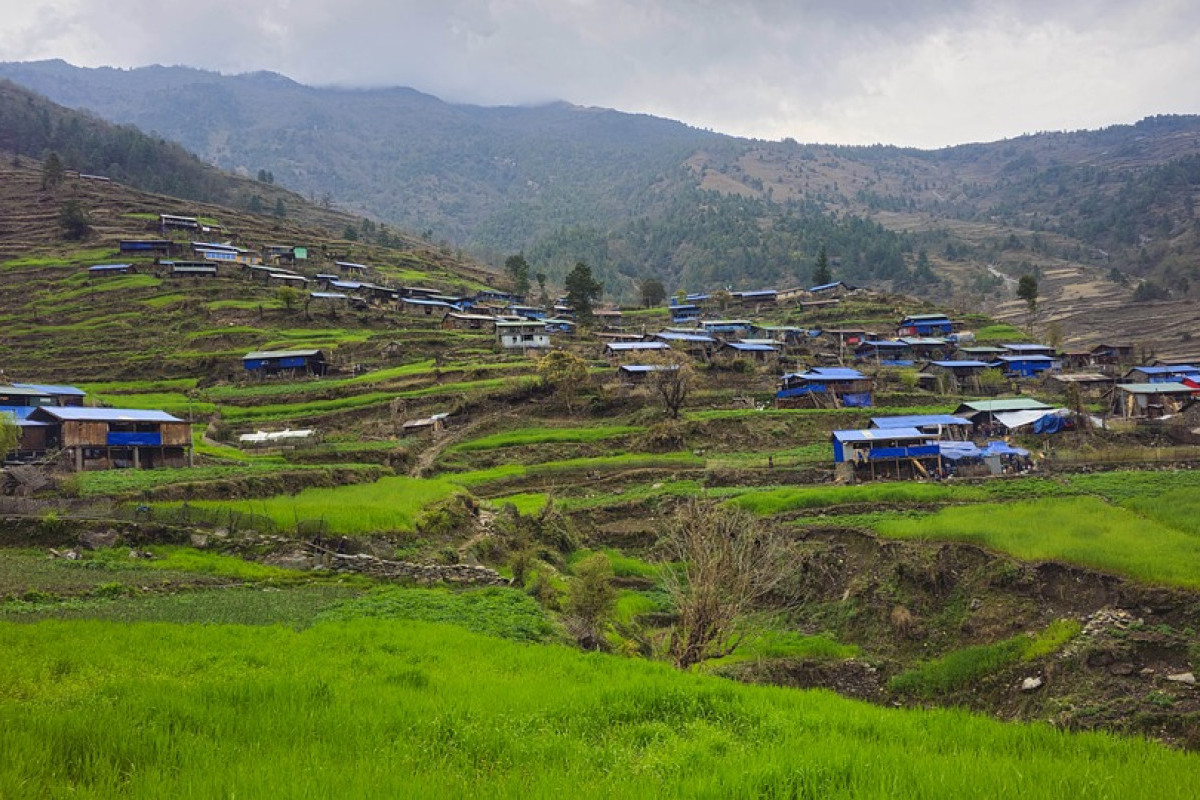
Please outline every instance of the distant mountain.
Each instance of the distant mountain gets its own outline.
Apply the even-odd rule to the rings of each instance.
[[[931,151],[885,147],[838,147],[740,139],[698,130],[673,121],[560,103],[526,108],[488,108],[450,104],[408,88],[360,90],[306,87],[271,72],[229,76],[186,68],[80,69],[59,61],[0,64],[0,74],[62,103],[178,142],[207,161],[250,177],[268,171],[278,183],[323,202],[480,252],[497,262],[507,253],[523,250],[555,280],[580,258],[595,267],[610,292],[630,297],[637,277],[661,277],[670,289],[804,284],[822,243],[833,257],[834,276],[971,303],[995,303],[1012,296],[1004,278],[1026,272],[1047,276],[1048,288],[1058,267],[1069,267],[1131,297],[1142,281],[1141,297],[1200,293],[1194,195],[1200,183],[1200,117],[1158,117],[1098,131],[1042,134]]]

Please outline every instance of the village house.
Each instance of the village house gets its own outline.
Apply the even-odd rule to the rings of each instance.
[[[1056,411],[1053,407],[1032,398],[1024,397],[1005,397],[987,400],[973,400],[962,403],[952,412],[952,416],[968,418],[974,426],[976,434],[986,436],[1003,434],[1010,430],[1029,424],[1050,412]]]
[[[698,324],[705,334],[723,340],[730,340],[750,336],[753,325],[749,320],[703,320]]]
[[[678,365],[670,364],[638,364],[634,365],[622,365],[618,367],[618,377],[621,384],[627,386],[633,386],[645,383],[653,373],[661,370],[674,371],[679,369]]]
[[[119,241],[119,253],[126,254],[168,256],[181,252],[183,247],[169,239],[144,239],[140,240],[124,239]]]
[[[708,361],[718,346],[717,340],[711,336],[697,333],[687,333],[672,331],[664,331],[654,334],[654,338],[667,344],[674,350],[685,353],[700,361]]]
[[[1127,371],[1121,379],[1120,383],[1157,383],[1190,382],[1200,386],[1200,368],[1189,365],[1173,365],[1169,366],[1137,366]]]
[[[983,361],[965,360],[935,360],[927,363],[921,368],[918,378],[919,385],[923,388],[940,393],[956,393],[969,392],[978,394],[983,392],[983,375],[994,366]]]
[[[807,372],[786,374],[782,376],[779,390],[776,395],[776,406],[782,408],[793,408],[810,407],[814,408],[869,407],[872,403],[873,380],[854,369],[838,367],[816,367]]]
[[[1100,373],[1054,373],[1047,378],[1048,386],[1065,396],[1072,391],[1070,387],[1074,387],[1081,399],[1090,400],[1097,400],[1106,397],[1114,384],[1114,378]]]
[[[1010,353],[1001,347],[982,345],[970,345],[966,346],[958,346],[950,358],[956,359],[981,361],[993,363],[1001,356]]]
[[[549,349],[551,345],[550,336],[544,323],[539,321],[519,321],[515,322],[501,321],[494,324],[496,340],[500,347],[507,350],[520,350],[524,351]]]
[[[201,226],[197,218],[168,214],[159,214],[159,228],[164,233],[168,230],[183,230],[187,231],[200,230]]]
[[[911,346],[906,342],[895,340],[869,340],[861,343],[855,349],[855,360],[859,362],[868,363],[878,366],[913,366],[915,362]]]
[[[836,430],[832,432],[835,469],[842,479],[910,478],[929,477],[940,468],[940,451],[937,435],[926,433],[911,427],[898,427],[861,430]]]
[[[922,314],[905,316],[898,325],[897,332],[897,337],[911,336],[920,337],[949,335],[953,330],[953,322],[944,314]]]
[[[749,341],[737,341],[722,344],[717,354],[719,360],[728,363],[739,361],[747,361],[762,364],[772,364],[777,362],[779,357],[779,350],[769,342]]]
[[[702,310],[699,305],[691,304],[678,304],[672,303],[669,308],[672,324],[698,323],[702,316]]]
[[[325,354],[319,349],[305,349],[285,351],[257,351],[246,354],[242,359],[244,369],[248,372],[266,375],[285,373],[293,375],[303,375],[308,374],[320,376],[327,374],[328,366]]]
[[[445,314],[442,319],[441,327],[445,330],[491,330],[497,321],[494,316],[451,311]]]
[[[1048,355],[1032,354],[1020,354],[1016,355],[1000,355],[997,360],[1001,369],[1007,376],[1014,377],[1028,378],[1035,377],[1049,370],[1056,369],[1058,365],[1055,359]]]
[[[1200,388],[1179,382],[1157,382],[1153,383],[1119,383],[1114,386],[1112,397],[1111,414],[1127,419],[1154,419],[1178,413],[1187,402],[1200,393]]]
[[[84,391],[70,386],[18,383],[8,385],[0,385],[0,412],[9,414],[19,421],[25,419],[38,407],[82,407],[85,395]]]
[[[127,468],[179,467],[192,466],[192,440],[190,423],[161,411],[124,409],[44,406],[30,414],[28,422],[44,424],[35,434],[31,428],[27,434],[40,436],[39,444],[47,450],[62,450],[67,461],[75,471]],[[29,445],[23,437],[22,450]]]
[[[810,295],[817,295],[823,298],[838,297],[842,297],[851,292],[856,288],[842,281],[836,281],[811,287],[807,290]]]
[[[874,429],[914,428],[923,433],[937,436],[940,440],[957,441],[966,441],[970,439],[973,429],[972,421],[964,417],[942,414],[932,414],[930,415],[912,415],[877,417],[870,419],[869,428]]]
[[[109,264],[95,265],[88,268],[88,278],[115,276],[136,273],[137,269],[132,264],[124,263]]]
[[[629,358],[642,358],[647,353],[668,351],[670,347],[665,341],[610,341],[605,344],[604,355],[611,362],[616,363]]]

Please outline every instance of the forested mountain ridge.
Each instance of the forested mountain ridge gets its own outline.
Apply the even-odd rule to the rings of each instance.
[[[267,170],[279,183],[330,204],[473,250],[498,263],[506,253],[524,250],[556,281],[578,259],[590,263],[611,293],[630,299],[635,278],[660,277],[672,289],[804,284],[820,243],[828,244],[836,277],[973,303],[993,304],[1009,297],[1001,276],[1068,267],[1116,298],[1187,297],[1200,290],[1193,197],[1200,172],[1200,117],[1157,117],[1095,131],[1045,133],[929,151],[885,146],[853,147],[745,140],[702,131],[668,120],[559,103],[527,108],[486,108],[450,104],[410,89],[309,88],[272,73],[227,76],[185,68],[81,69],[55,61],[0,65],[0,73],[56,100],[178,141],[207,161],[249,176]]]

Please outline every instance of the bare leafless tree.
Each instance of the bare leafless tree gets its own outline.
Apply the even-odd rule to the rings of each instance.
[[[685,354],[669,350],[648,360],[657,368],[648,376],[647,385],[650,391],[662,404],[671,419],[677,419],[682,408],[695,383],[695,369],[691,358]]]
[[[660,553],[665,562],[664,583],[674,602],[677,618],[669,640],[668,653],[677,666],[685,668],[706,659],[726,655],[736,648],[744,632],[746,619],[762,608],[766,599],[785,578],[791,544],[783,536],[762,526],[757,518],[744,511],[693,498],[680,507],[658,543]]]

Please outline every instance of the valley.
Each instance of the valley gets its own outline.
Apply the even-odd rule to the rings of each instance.
[[[1036,319],[1009,286],[972,294],[976,273],[1023,276],[1034,244],[987,250],[1015,230],[1003,222],[938,216],[927,246],[939,289],[919,301],[902,281],[761,295],[688,282],[655,304],[596,302],[594,319],[568,318],[553,275],[538,317],[519,319],[512,278],[446,245],[397,231],[371,237],[362,219],[276,188],[287,214],[157,194],[71,172],[47,187],[43,160],[0,154],[0,368],[12,398],[39,397],[22,430],[59,430],[58,444],[13,447],[0,497],[0,694],[0,796],[170,796],[337,794],[664,796],[1191,796],[1200,770],[1200,543],[1194,371],[1139,406],[1113,402],[1132,369],[1190,357],[1195,318],[1186,298],[1129,303],[1129,291],[1092,260],[1039,255]],[[716,583],[715,594],[753,594],[697,652],[681,648],[702,554],[722,551],[719,538],[684,560],[673,547],[702,520],[748,536],[744,560],[764,559],[754,585]],[[139,412],[163,412],[190,430],[177,466],[146,469],[126,451],[166,458],[168,433],[127,427]],[[871,237],[931,235],[924,211],[879,211]],[[711,189],[732,197],[768,171],[693,164]],[[71,414],[101,414],[108,441],[72,443]],[[971,381],[942,374],[989,345],[1001,354]],[[966,455],[953,433],[1004,444],[1003,456]],[[1057,366],[1031,375],[1021,352],[1046,342]],[[1101,393],[1087,396],[1053,377],[1101,372]],[[86,212],[87,235],[71,240],[61,219],[69,202]],[[897,417],[938,432],[883,433],[876,423]],[[504,325],[531,326],[526,346],[506,347]],[[808,286],[809,259],[796,257],[788,288]],[[1077,243],[1048,234],[1037,247],[1062,253]],[[198,252],[230,255],[188,273]],[[677,408],[667,399],[672,374],[684,383]],[[841,451],[878,438],[858,462]],[[1044,415],[1071,421],[1037,433]],[[949,241],[976,255],[948,258]],[[167,255],[129,248],[158,241]],[[175,217],[208,229],[170,229]]]

